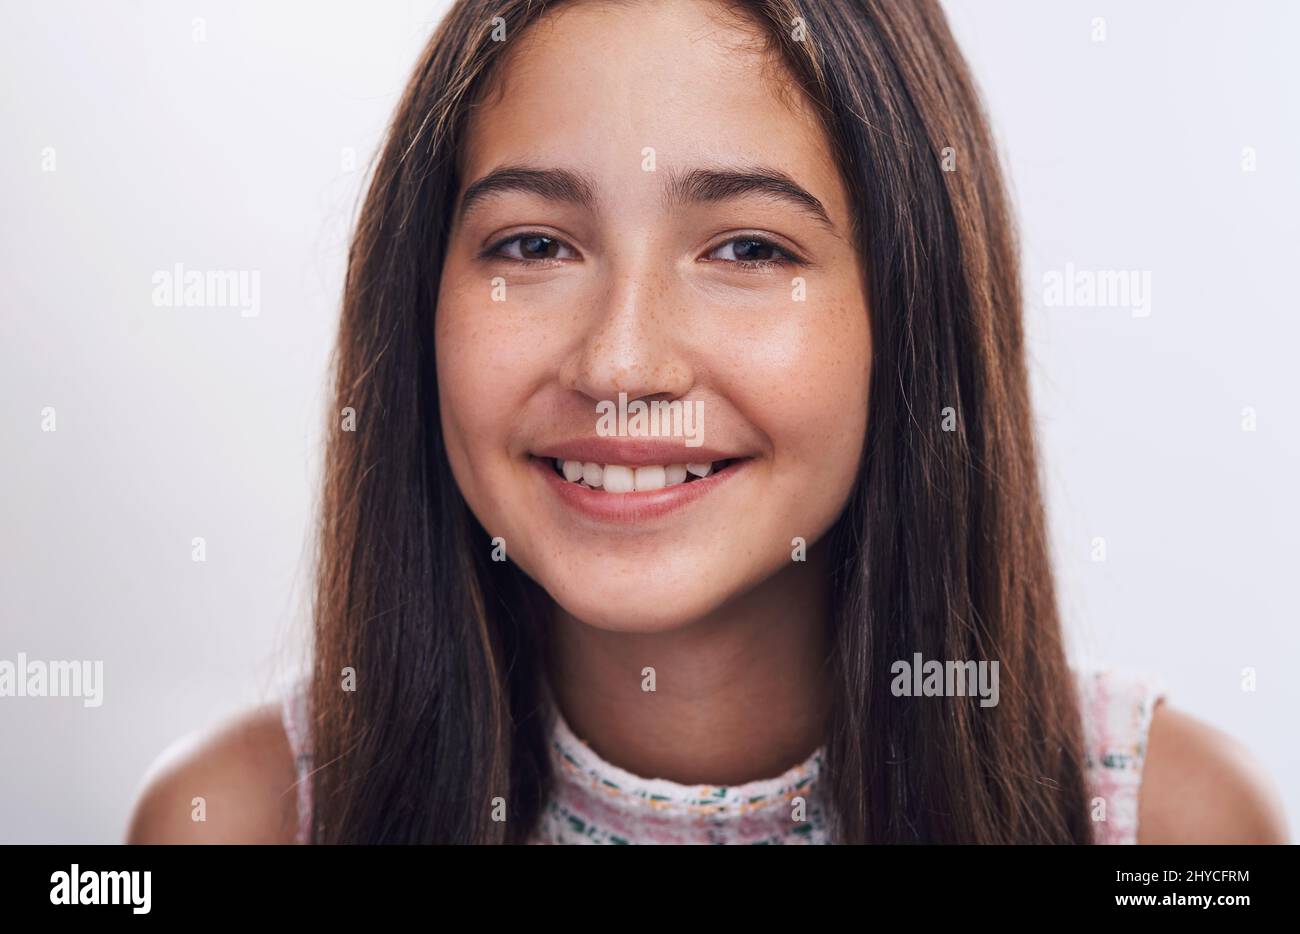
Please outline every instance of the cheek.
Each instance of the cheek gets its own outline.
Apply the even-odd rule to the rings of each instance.
[[[468,456],[466,446],[475,426],[481,424],[484,416],[490,416],[492,407],[486,400],[491,387],[482,384],[483,367],[476,361],[484,345],[474,323],[477,309],[469,309],[456,299],[442,299],[439,303],[435,324],[436,363],[440,414],[445,443],[454,468]]]
[[[846,297],[810,310],[787,341],[768,344],[765,352],[749,357],[760,365],[746,367],[746,379],[752,390],[745,394],[759,405],[747,414],[768,435],[773,451],[773,480],[778,486],[775,494],[786,499],[791,509],[809,513],[809,521],[822,521],[839,513],[858,473],[866,428],[871,351],[867,311],[861,298]]]
[[[494,308],[486,282],[481,290],[465,284],[449,288],[445,278],[435,321],[435,351],[441,425],[448,457],[458,484],[473,508],[486,499],[478,491],[488,488],[501,452],[507,448],[516,413],[526,394],[527,378],[519,363],[527,358],[498,307]]]
[[[445,272],[439,296],[434,329],[439,392],[444,424],[449,426],[449,435],[473,438],[498,434],[500,427],[509,423],[509,404],[519,395],[520,365],[529,359],[521,343],[521,330],[492,298],[490,281],[480,281],[453,266]]]

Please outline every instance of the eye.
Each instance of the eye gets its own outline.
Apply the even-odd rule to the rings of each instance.
[[[731,263],[745,269],[768,269],[802,262],[799,258],[765,238],[753,235],[747,235],[730,239],[709,254],[709,258]]]
[[[484,251],[484,256],[497,256],[518,262],[529,264],[546,264],[576,257],[572,248],[559,239],[540,232],[526,232],[521,234],[516,234],[497,242]],[[567,249],[571,255],[563,256],[558,254]]]

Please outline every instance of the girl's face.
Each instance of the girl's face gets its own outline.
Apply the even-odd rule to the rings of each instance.
[[[712,4],[675,0],[622,7],[592,3],[560,8],[518,40],[498,76],[500,86],[475,113],[462,160],[462,188],[442,275],[435,323],[442,426],[451,467],[470,508],[516,563],[575,618],[608,630],[654,632],[687,624],[745,594],[786,567],[798,573],[796,537],[812,548],[844,508],[859,467],[866,426],[870,344],[864,280],[851,234],[848,200],[822,128],[773,61],[759,50],[759,35]],[[636,416],[634,401],[678,404]],[[705,478],[684,468],[715,465]],[[620,430],[620,394],[629,417]],[[570,462],[566,480],[555,460]]]

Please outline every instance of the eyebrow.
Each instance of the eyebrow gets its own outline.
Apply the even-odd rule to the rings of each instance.
[[[783,202],[807,214],[833,233],[834,225],[821,201],[780,170],[759,165],[702,167],[679,173],[669,173],[665,189],[665,204],[671,207],[694,203],[710,203],[751,195],[758,195]],[[596,187],[590,177],[567,169],[538,167],[520,164],[500,167],[470,184],[462,196],[457,215],[462,220],[476,207],[492,195],[512,191],[530,193],[549,200],[566,202],[593,212],[597,206]]]

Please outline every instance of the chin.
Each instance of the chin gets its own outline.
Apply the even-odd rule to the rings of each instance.
[[[727,601],[728,593],[718,585],[718,578],[708,570],[696,566],[683,576],[666,567],[631,577],[622,575],[574,575],[569,568],[557,578],[540,582],[555,603],[572,617],[594,628],[612,632],[650,634],[668,632],[685,627],[711,613]]]

